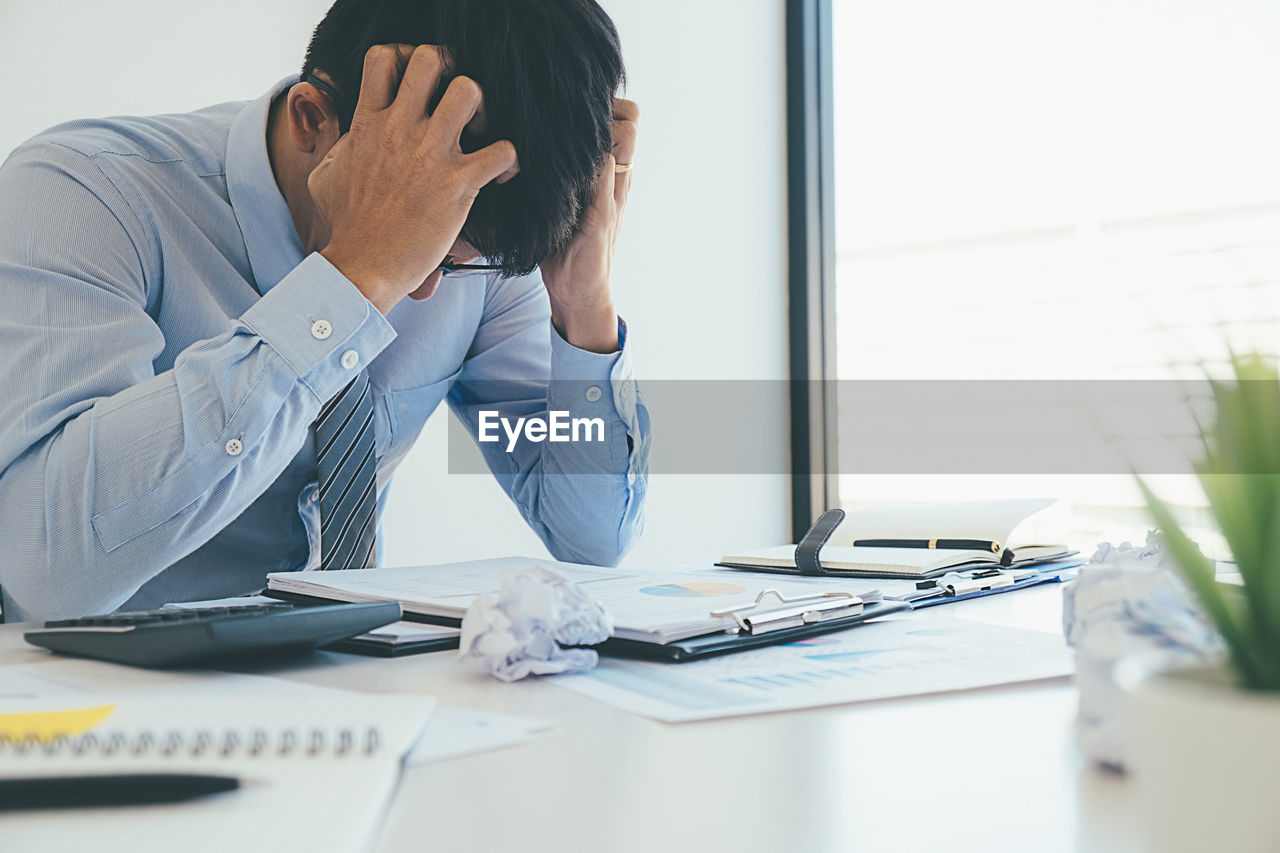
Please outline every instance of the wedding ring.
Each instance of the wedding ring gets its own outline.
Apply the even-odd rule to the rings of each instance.
[[[621,164],[616,164],[614,169],[616,174],[620,174],[628,172],[633,168],[633,163]]]

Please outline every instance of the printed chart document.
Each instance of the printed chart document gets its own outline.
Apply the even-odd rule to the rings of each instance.
[[[908,618],[883,620],[851,630],[675,666],[656,663],[602,659],[598,667],[586,673],[553,677],[555,685],[637,714],[668,722],[690,721],[950,691],[1065,676],[1074,672],[1073,662],[1061,635],[995,626],[959,619]]]

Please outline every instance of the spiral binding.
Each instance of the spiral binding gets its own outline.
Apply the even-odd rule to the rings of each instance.
[[[120,731],[94,732],[72,737],[61,735],[45,740],[33,735],[17,738],[0,733],[0,758],[30,756],[145,756],[158,755],[162,757],[277,757],[334,755],[340,757],[356,754],[373,755],[381,747],[381,737],[378,728],[370,727],[361,733],[348,727],[332,732],[316,728],[301,732],[291,729],[272,732],[265,729],[184,732],[180,730],[171,730],[159,735],[152,732],[128,733]]]

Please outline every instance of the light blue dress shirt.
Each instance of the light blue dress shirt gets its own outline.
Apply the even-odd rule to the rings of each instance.
[[[505,442],[479,444],[490,469],[556,558],[569,561],[614,565],[641,531],[649,448],[649,418],[635,388],[627,347],[612,355],[591,354],[568,345],[551,327],[548,297],[538,274],[507,280],[488,275],[448,278],[426,302],[402,301],[385,318],[319,253],[306,256],[267,159],[266,126],[271,100],[294,81],[286,80],[255,102],[226,104],[183,115],[79,121],[53,128],[18,148],[0,169],[0,481],[0,578],[7,620],[56,618],[240,594],[262,587],[266,573],[318,567],[320,536],[312,423],[321,406],[365,368],[374,391],[379,495],[434,410],[444,400],[476,436],[477,411],[496,408],[525,416],[557,410],[607,422],[605,444],[522,442],[509,454]],[[424,535],[449,536],[424,518]]]

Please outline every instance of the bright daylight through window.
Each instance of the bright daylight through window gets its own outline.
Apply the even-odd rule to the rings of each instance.
[[[1135,0],[1058,0],[1054,2],[907,0],[891,3],[835,0],[833,12],[835,134],[837,375],[838,379],[1023,379],[1082,380],[1194,378],[1231,348],[1275,353],[1280,339],[1280,115],[1274,101],[1280,81],[1280,6],[1261,0],[1139,2]],[[1062,500],[1027,530],[1032,538],[1090,546],[1101,538],[1142,537],[1148,523],[1132,478],[1124,475],[865,476],[842,466],[838,496],[845,507],[888,501],[970,500],[1020,496],[1060,496]],[[1214,537],[1201,526],[1203,495],[1191,477],[1155,477],[1159,490],[1179,504],[1212,549]],[[840,417],[849,417],[851,386],[841,383]]]

